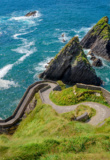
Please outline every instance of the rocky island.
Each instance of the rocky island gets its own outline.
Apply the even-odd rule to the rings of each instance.
[[[98,21],[98,23],[94,26],[93,27],[85,36],[81,41],[80,44],[81,44],[83,48],[87,49],[91,49],[92,52],[98,56],[99,56],[105,59],[110,61],[110,25],[108,23],[108,17],[106,16],[104,17]]]
[[[56,56],[50,63],[44,72],[39,75],[40,78],[54,80],[61,80],[65,83],[68,84],[81,83],[97,85],[101,85],[102,83],[101,79],[98,77],[97,76],[94,69],[92,67],[87,59],[86,55],[85,55],[79,42],[79,41],[78,37],[73,37],[65,46]]]

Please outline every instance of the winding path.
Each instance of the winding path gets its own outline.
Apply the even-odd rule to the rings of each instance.
[[[101,104],[93,102],[82,102],[84,103],[79,103],[82,104],[87,105],[96,110],[96,115],[90,119],[87,123],[94,125],[98,125],[99,123],[103,121],[107,118],[110,117],[110,108],[107,107]],[[43,103],[48,104],[52,106],[52,108],[56,110],[56,112],[61,113],[63,113],[71,111],[76,109],[79,104],[73,105],[69,106],[59,106],[55,104],[49,99],[49,95],[50,93],[57,85],[52,83],[48,83],[48,86],[49,84],[50,88],[48,88],[40,93],[43,101]]]
[[[49,104],[50,105],[59,113],[63,113],[71,111],[76,109],[76,108],[79,104],[73,105],[71,106],[59,106],[55,104],[49,99],[49,95],[51,91],[57,87],[58,87],[58,84],[56,82],[48,80],[43,80],[45,81],[40,81],[36,82],[29,86],[24,94],[15,110],[11,116],[6,119],[2,120],[0,120],[0,133],[14,133],[15,130],[19,124],[19,123],[22,119],[25,112],[28,107],[28,106],[33,98],[36,92],[39,92],[43,103]],[[84,104],[89,106],[95,109],[97,113],[96,114],[95,116],[90,119],[88,123],[93,125],[97,125],[101,122],[100,126],[101,125],[105,124],[104,123],[103,121],[107,118],[110,117],[110,108],[107,107],[101,104],[92,102],[82,102],[84,103],[79,103],[82,104]],[[109,92],[105,90],[100,87],[98,87],[98,89],[103,91],[108,102],[110,103],[110,98],[109,100],[110,94],[110,92]],[[78,84],[77,83],[78,87],[85,87],[85,85],[83,84]],[[96,91],[96,86],[92,86],[92,89],[94,88]],[[91,86],[89,86],[90,87],[91,89]],[[88,86],[87,87],[88,89]]]

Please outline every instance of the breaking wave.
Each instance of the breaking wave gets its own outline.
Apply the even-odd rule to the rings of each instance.
[[[13,81],[6,80],[2,79],[0,79],[0,90],[5,89],[7,89],[13,86],[14,87],[18,87],[18,83],[16,83]]]

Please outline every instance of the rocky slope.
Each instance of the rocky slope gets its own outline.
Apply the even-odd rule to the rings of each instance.
[[[106,17],[104,17],[98,21],[98,22],[86,35],[82,40],[80,43],[81,44],[83,48],[87,49],[91,49],[92,52],[97,55],[108,60],[110,60],[110,25],[108,23],[108,17],[104,16]]]
[[[54,80],[61,80],[67,84],[81,83],[90,84],[99,85],[103,82],[97,76],[94,69],[92,68],[83,51],[81,46],[80,46],[78,37],[73,37],[69,42],[56,56],[51,62],[45,71],[39,75],[40,78]]]

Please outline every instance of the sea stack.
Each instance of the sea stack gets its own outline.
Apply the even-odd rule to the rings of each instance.
[[[85,55],[79,42],[79,41],[78,37],[73,37],[65,46],[55,57],[48,66],[46,70],[38,76],[41,77],[39,78],[54,80],[61,80],[65,83],[68,84],[81,83],[97,85],[101,85],[102,83],[101,79],[98,77],[97,76],[94,69],[92,67],[87,59],[86,55]]]
[[[86,35],[81,41],[80,44],[81,44],[83,48],[87,49],[91,49],[92,52],[98,56],[99,56],[105,59],[110,61],[110,25],[108,23],[108,17],[106,16],[104,17],[98,21],[98,23],[94,26],[93,27]]]

